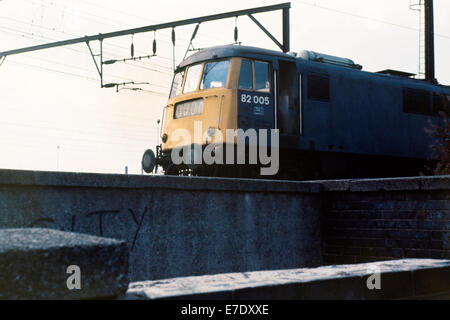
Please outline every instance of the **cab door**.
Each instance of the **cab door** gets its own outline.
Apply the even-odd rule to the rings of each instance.
[[[299,107],[299,99],[296,64],[293,62],[284,61],[280,60],[279,62],[278,93],[279,91],[277,102],[277,128],[279,128],[281,135],[299,135],[299,117],[298,113],[300,112]]]

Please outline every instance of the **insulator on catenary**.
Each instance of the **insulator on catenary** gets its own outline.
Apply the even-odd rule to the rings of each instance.
[[[234,41],[237,42],[238,40],[238,29],[237,25],[234,29]]]
[[[155,38],[153,41],[153,53],[155,56],[157,49],[157,44]]]
[[[173,27],[172,32],[172,41],[173,45],[175,45],[175,41],[176,39],[175,34],[175,30]]]
[[[197,24],[194,30],[193,34],[191,38],[191,41],[195,39],[193,38],[195,38],[199,28],[199,24]]]

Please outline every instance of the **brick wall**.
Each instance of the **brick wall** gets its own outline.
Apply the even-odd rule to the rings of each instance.
[[[450,259],[450,176],[436,177],[407,178],[399,179],[353,180],[324,182],[326,202],[324,225],[324,258],[325,264],[335,264],[369,262],[373,261],[404,258],[423,258]]]

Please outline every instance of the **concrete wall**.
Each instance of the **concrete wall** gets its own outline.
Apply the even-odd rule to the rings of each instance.
[[[0,228],[44,227],[126,240],[130,251],[130,279],[134,281],[219,273],[292,268],[322,265],[321,242],[321,185],[314,183],[307,183],[176,177],[108,175],[0,170]]]
[[[0,228],[45,227],[125,240],[130,248],[130,279],[134,281],[209,274],[309,267],[324,264],[353,263],[402,258],[431,258],[450,259],[450,176],[430,177],[305,182],[179,177],[110,175],[0,170]]]
[[[439,177],[428,177],[368,180],[348,180],[323,182],[326,199],[325,217],[324,233],[325,237],[324,258],[326,264],[355,263],[404,258],[421,258],[450,259],[450,175]]]

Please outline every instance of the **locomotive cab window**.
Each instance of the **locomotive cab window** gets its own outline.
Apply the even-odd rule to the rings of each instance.
[[[307,94],[309,100],[317,100],[330,101],[330,87],[329,78],[327,75],[315,74],[309,74],[307,77]]]
[[[254,61],[254,70],[255,86],[255,90],[261,92],[270,92],[270,76],[269,63],[265,62],[258,61]]]
[[[403,111],[409,113],[413,113],[425,115],[431,115],[430,97],[430,93],[428,91],[408,88],[403,88]]]
[[[250,60],[242,60],[239,78],[239,89],[249,89],[249,90],[253,89],[253,79],[252,64]]]
[[[205,63],[202,76],[200,87],[201,90],[206,89],[213,88],[217,88],[224,87],[226,84],[228,73],[230,62],[229,60],[225,60],[221,61],[216,61]]]
[[[260,92],[270,92],[271,88],[270,79],[270,63],[262,61],[258,61],[242,60],[240,72],[239,77],[239,81],[238,85],[239,89],[254,90]]]
[[[184,77],[184,70],[180,71],[175,74],[173,79],[172,86],[170,94],[170,98],[172,98],[179,95],[181,92],[183,79]]]
[[[202,64],[198,64],[196,65],[190,66],[187,71],[187,73],[183,91],[183,93],[186,93],[191,92],[196,90],[198,85],[202,68]]]

